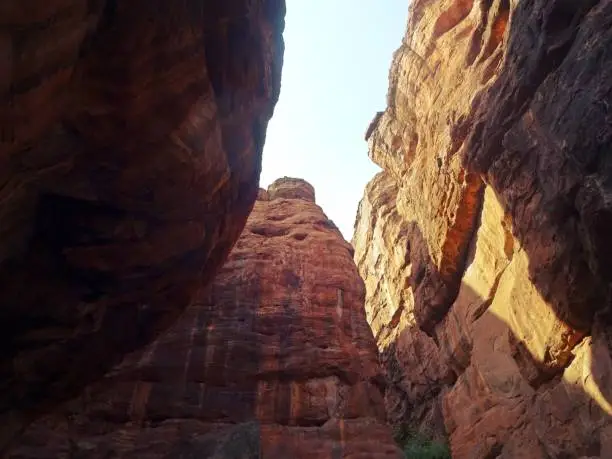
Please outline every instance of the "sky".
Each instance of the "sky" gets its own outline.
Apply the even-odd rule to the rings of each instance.
[[[358,204],[367,183],[379,169],[368,157],[364,134],[376,112],[385,109],[388,84],[388,74],[393,52],[400,46],[407,20],[408,4],[407,0],[287,0],[286,28],[284,33],[285,53],[280,98],[267,132],[260,185],[265,188],[276,179],[283,176],[303,178],[314,186],[318,203],[339,228],[347,240],[351,239]]]

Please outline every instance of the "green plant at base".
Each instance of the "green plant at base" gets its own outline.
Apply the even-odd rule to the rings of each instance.
[[[446,444],[439,442],[420,439],[413,439],[405,444],[403,449],[406,459],[451,459],[450,451]]]
[[[451,454],[448,445],[443,442],[429,439],[423,435],[404,426],[402,426],[394,435],[396,441],[403,450],[406,459],[451,459]]]

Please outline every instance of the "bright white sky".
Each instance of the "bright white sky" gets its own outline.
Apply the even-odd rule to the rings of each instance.
[[[400,46],[407,20],[408,0],[287,0],[284,65],[280,98],[268,128],[263,160],[261,186],[266,187],[277,178],[287,176],[304,178],[314,186],[318,203],[340,229],[347,240],[351,240],[357,207],[367,183],[379,169],[368,158],[364,134],[375,113],[385,108],[389,68],[393,52]]]

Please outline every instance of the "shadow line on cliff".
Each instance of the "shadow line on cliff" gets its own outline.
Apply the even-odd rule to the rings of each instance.
[[[412,428],[434,438],[443,438],[450,434],[454,446],[453,455],[460,457],[497,457],[503,450],[507,457],[518,457],[525,448],[532,448],[534,456],[544,458],[580,455],[591,456],[605,454],[605,439],[593,436],[593,430],[612,424],[610,405],[612,385],[605,383],[611,368],[609,354],[606,366],[599,367],[600,360],[593,355],[603,351],[602,365],[610,348],[609,330],[602,322],[578,346],[582,351],[571,369],[572,381],[564,378],[563,370],[551,373],[529,350],[515,333],[507,319],[501,316],[492,302],[494,291],[486,299],[463,280],[458,293],[445,317],[437,324],[431,337],[408,319],[390,344],[382,349],[381,357],[384,367],[395,369],[393,373],[388,372],[389,382],[386,397],[391,423],[396,425],[405,421]],[[407,253],[417,247],[427,247],[418,225],[412,225]],[[410,282],[412,291],[418,293],[423,277],[418,268],[411,271]],[[477,238],[475,234],[467,259],[465,274],[474,260]],[[427,266],[428,276],[436,277],[434,262],[430,259],[419,261]],[[557,442],[549,440],[558,436],[561,428],[567,437]],[[592,420],[585,426],[578,418]],[[496,289],[497,283],[492,281],[491,288]],[[403,315],[410,309],[405,304]],[[516,426],[522,426],[516,431],[511,430]]]
[[[520,311],[514,316],[493,304],[499,278],[485,297],[463,281],[474,257],[473,247],[457,279],[458,294],[442,281],[444,273],[437,272],[429,254],[409,256],[430,290],[420,288],[425,283],[419,279],[411,282],[418,306],[415,315],[431,307],[434,325],[427,330],[436,346],[446,346],[444,332],[464,302],[481,304],[470,313],[476,318],[474,323],[491,322],[492,330],[506,324],[504,343],[521,375],[533,390],[562,397],[553,387],[565,387],[565,400],[582,399],[587,406],[593,405],[593,413],[586,416],[595,422],[609,423],[612,412],[612,370],[609,365],[612,342],[611,266],[612,240],[609,236],[612,220],[610,173],[612,166],[609,104],[600,101],[612,92],[612,35],[601,32],[609,30],[612,13],[612,2],[591,0],[571,4],[560,1],[518,2],[503,36],[507,49],[495,82],[474,97],[469,117],[457,124],[457,148],[449,155],[460,155],[464,176],[473,176],[482,191],[485,187],[493,191],[507,218],[508,228],[516,245],[514,256],[526,256],[524,283],[534,287],[540,297],[523,306],[554,314],[557,320],[545,319],[555,327],[544,332],[528,322],[536,314]],[[543,354],[535,356],[524,341],[531,324],[536,339],[543,337],[545,343],[530,343]],[[549,403],[558,416],[572,419],[573,413],[563,413],[564,402],[558,398]],[[429,247],[417,227],[411,239],[411,247]],[[580,362],[584,367],[578,385],[567,379]],[[470,236],[472,246],[477,243],[479,222],[473,222]],[[471,359],[474,342],[465,342],[463,352]],[[593,455],[598,448],[586,445],[580,454]],[[409,340],[410,328],[397,341]],[[563,457],[561,452],[551,453],[552,457]],[[612,452],[601,451],[606,458]],[[521,318],[528,323],[517,324]]]
[[[608,236],[612,225],[612,208],[608,203],[612,165],[609,107],[599,99],[612,91],[612,36],[604,33],[612,20],[612,3],[595,0],[568,4],[561,2],[520,2],[514,11],[506,33],[507,49],[499,74],[491,86],[478,95],[461,159],[465,170],[480,175],[484,186],[491,188],[511,224],[512,235],[527,256],[529,279],[552,312],[568,329],[563,348],[554,349],[559,355],[545,355],[546,362],[540,362],[519,347],[520,353],[534,365],[545,364],[550,377],[557,375],[572,359],[568,351],[586,337],[598,334],[609,350],[593,356],[591,373],[609,408],[612,403],[612,377],[605,368],[599,371],[597,359],[609,359],[612,351],[612,338],[608,332],[612,327],[612,239]]]

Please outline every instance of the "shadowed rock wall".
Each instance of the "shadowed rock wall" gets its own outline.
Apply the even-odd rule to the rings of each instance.
[[[25,424],[103,375],[127,353],[151,341],[178,317],[202,282],[210,279],[221,265],[240,234],[256,197],[266,127],[279,93],[283,50],[284,4],[283,0],[227,1],[98,0],[6,1],[0,7],[0,448]]]

